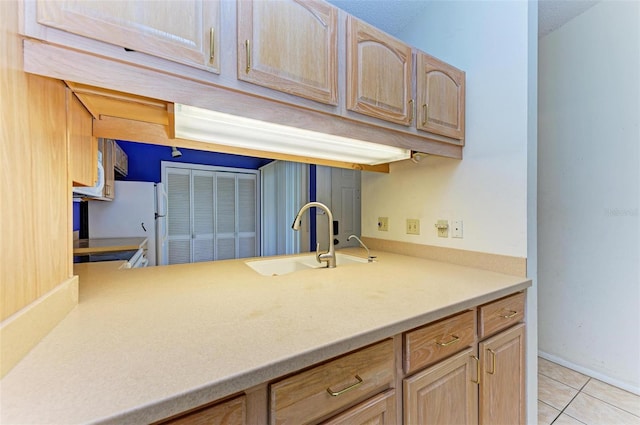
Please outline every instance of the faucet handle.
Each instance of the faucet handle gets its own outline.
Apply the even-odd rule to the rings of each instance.
[[[316,259],[318,263],[322,263],[322,261],[320,257],[322,254],[326,254],[320,252],[320,243],[317,243],[316,250]]]

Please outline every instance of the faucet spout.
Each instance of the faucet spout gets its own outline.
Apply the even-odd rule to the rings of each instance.
[[[319,243],[316,255],[316,259],[319,263],[326,262],[328,268],[336,268],[336,260],[335,249],[332,232],[333,216],[331,211],[325,204],[318,202],[309,202],[301,207],[296,216],[292,224],[292,230],[298,231],[300,228],[301,217],[304,212],[310,208],[315,207],[319,208],[325,211],[328,218],[329,224],[328,238],[329,244],[328,251],[320,254],[319,247]]]
[[[359,237],[353,234],[347,238],[347,241],[349,241],[354,238],[355,239],[357,240],[362,247],[366,250],[367,254],[367,258],[369,263],[373,262],[373,260],[377,257],[369,255],[371,254],[367,246],[361,241]]]

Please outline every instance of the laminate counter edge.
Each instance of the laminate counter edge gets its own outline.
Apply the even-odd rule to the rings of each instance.
[[[79,281],[78,276],[73,276],[34,302],[17,312],[0,323],[0,374],[0,378],[4,377],[10,370],[56,326],[57,326],[78,303]]]

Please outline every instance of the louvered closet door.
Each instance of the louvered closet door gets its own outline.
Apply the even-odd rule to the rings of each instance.
[[[216,252],[215,259],[219,260],[236,258],[236,221],[237,212],[236,205],[236,177],[234,173],[216,173],[216,204],[215,208],[216,226]]]
[[[193,221],[192,244],[192,262],[212,261],[215,258],[214,239],[214,231],[215,177],[215,173],[208,171],[192,170],[193,204]]]
[[[216,204],[215,208],[216,214],[216,259],[220,260],[224,259],[253,257],[258,255],[257,179],[256,175],[248,174],[217,172],[216,177]]]
[[[257,233],[258,229],[257,218],[257,182],[256,175],[237,175],[238,209],[238,235],[237,239],[238,247],[238,258],[254,257],[258,255],[257,246],[258,242]]]
[[[166,186],[168,199],[167,206],[168,246],[168,264],[172,264],[187,263],[191,262],[191,171],[187,169],[172,169],[167,172],[167,182]]]
[[[173,264],[251,257],[259,255],[259,228],[257,175],[238,172],[208,171],[201,165],[199,169],[168,167],[166,171],[168,202],[167,222],[168,228],[168,264]]]

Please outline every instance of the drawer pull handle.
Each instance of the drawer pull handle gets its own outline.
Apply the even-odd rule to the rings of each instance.
[[[414,99],[411,99],[408,101],[409,105],[409,114],[410,112],[409,120],[409,124],[411,124],[413,122],[415,113],[414,110],[415,106],[414,105]]]
[[[460,339],[459,337],[455,335],[450,335],[454,338],[453,339],[447,342],[436,342],[437,345],[442,347],[446,347],[455,343],[459,341]]]
[[[487,350],[492,356],[492,370],[489,372],[488,373],[492,375],[494,375],[496,372],[496,355],[495,351],[491,350],[492,349],[487,349]]]
[[[480,383],[480,359],[476,356],[469,356],[476,361],[476,376],[477,376],[476,380],[472,380],[472,382],[479,385]]]
[[[215,58],[215,30],[212,26],[210,29],[210,61],[212,64]]]
[[[358,382],[355,383],[343,389],[338,391],[334,391],[329,387],[327,391],[332,397],[336,397],[349,391],[356,388],[357,387],[363,383],[363,379],[358,375],[355,375],[355,377]]]
[[[251,53],[250,40],[246,40],[245,42],[246,56],[246,66],[245,71],[248,75],[251,69]]]
[[[514,310],[510,310],[508,314],[505,315],[501,315],[502,318],[509,319],[515,317],[518,313],[518,312]]]

